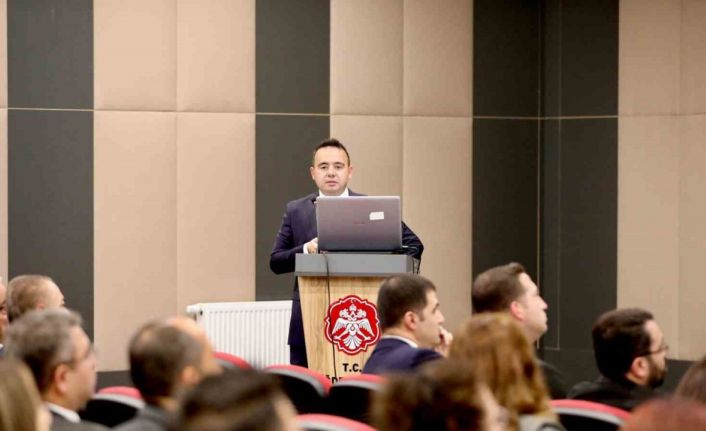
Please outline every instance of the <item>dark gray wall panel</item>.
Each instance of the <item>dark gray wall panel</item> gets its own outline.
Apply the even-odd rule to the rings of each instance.
[[[538,90],[539,78],[539,2],[523,0],[502,1],[490,0],[476,0],[474,4],[474,53],[473,92],[474,116],[524,116],[537,117],[539,110]]]
[[[256,0],[256,112],[281,113],[329,113],[330,37],[330,0]]]
[[[538,157],[538,122],[533,120],[485,120],[475,119],[473,127],[473,270],[474,276],[488,268],[513,261],[523,264],[536,281],[538,244],[537,235]]]
[[[619,2],[612,0],[573,0],[562,3],[561,19],[562,45],[561,55],[562,63],[562,115],[567,116],[590,115],[617,115],[618,99],[618,30]]]
[[[547,117],[556,117],[561,115],[561,50],[562,46],[561,41],[561,0],[546,0],[542,2],[542,15],[543,23],[541,31],[542,48],[540,64],[540,69],[542,73],[541,80],[541,89],[540,93],[541,103],[541,115]]]
[[[591,348],[590,332],[592,324],[600,313],[617,306],[617,216],[618,168],[617,119],[595,119],[591,120],[564,120],[561,125],[560,164],[559,227],[560,231],[559,268],[559,325],[561,329],[559,344],[561,348]]]
[[[93,0],[7,0],[8,28],[8,94],[10,107],[35,108],[73,108],[92,109],[93,102]]]
[[[560,200],[561,192],[560,135],[562,122],[557,120],[542,121],[541,146],[541,202],[540,229],[541,233],[540,242],[540,282],[539,286],[543,297],[548,305],[548,331],[542,339],[543,346],[550,348],[559,348],[559,287],[560,273],[561,227]]]
[[[292,274],[276,275],[269,270],[269,256],[285,210],[286,203],[316,191],[316,187],[312,181],[309,172],[313,150],[319,142],[329,137],[330,129],[330,121],[328,116],[282,116],[256,115],[256,285],[256,298],[260,300],[291,299],[294,278]]]
[[[45,274],[54,278],[66,297],[67,306],[81,313],[88,334],[92,336],[93,328],[94,237],[93,210],[93,113],[69,111],[24,111],[10,110],[8,114],[8,132],[9,260],[9,277],[29,273]]]

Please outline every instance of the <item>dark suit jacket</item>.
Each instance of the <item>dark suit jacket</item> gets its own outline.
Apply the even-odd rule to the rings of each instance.
[[[170,419],[170,415],[168,412],[161,408],[147,404],[143,409],[139,411],[135,418],[120,425],[120,426],[114,429],[117,431],[165,431],[169,429]]]
[[[78,423],[71,422],[62,416],[52,411],[51,414],[52,418],[52,422],[51,431],[106,431],[110,429],[105,427],[104,426],[87,421],[82,421]]]
[[[619,381],[614,381],[602,376],[592,382],[581,382],[575,385],[568,394],[569,398],[596,402],[605,404],[625,410],[630,411],[638,405],[660,394],[649,387],[639,386],[627,380]]]
[[[316,217],[314,202],[318,196],[318,192],[290,202],[286,205],[286,209],[279,232],[277,234],[270,259],[270,268],[274,273],[279,274],[295,271],[295,255],[303,252],[303,245],[317,236]],[[289,345],[304,345],[304,335],[298,286],[295,279],[292,309],[288,341]],[[420,260],[423,250],[423,245],[419,238],[402,222],[402,237],[403,245],[409,247],[409,254]],[[349,190],[350,196],[360,196],[362,195]]]
[[[538,358],[538,361],[543,373],[546,385],[550,393],[551,399],[565,399],[567,395],[566,385],[562,375],[559,370],[552,365]]]
[[[431,349],[415,348],[403,341],[391,338],[382,338],[377,344],[374,350],[363,368],[363,373],[368,374],[379,374],[410,371],[429,361],[443,358],[439,353]]]

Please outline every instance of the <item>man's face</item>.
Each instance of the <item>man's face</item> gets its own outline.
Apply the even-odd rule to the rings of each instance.
[[[517,299],[523,313],[523,317],[521,322],[528,337],[532,343],[536,342],[547,330],[547,304],[539,294],[538,287],[526,273],[521,273],[518,277],[524,289],[523,295]]]
[[[441,326],[444,322],[444,317],[440,310],[440,304],[435,290],[429,290],[426,295],[426,305],[419,316],[415,330],[415,337],[418,345],[422,348],[434,348],[441,342],[440,335]]]
[[[43,290],[42,301],[44,309],[52,309],[63,308],[65,304],[64,296],[58,286],[52,281],[48,281],[43,285]]]
[[[90,341],[85,332],[79,327],[73,327],[71,330],[71,336],[74,348],[74,356],[67,373],[67,384],[66,397],[71,406],[75,406],[76,410],[82,408],[92,396],[94,392],[96,383],[96,362],[94,352]]]
[[[323,147],[316,151],[314,158],[314,166],[310,167],[310,173],[319,190],[325,195],[330,196],[337,196],[343,193],[352,175],[352,168],[344,150],[336,147]]]
[[[8,318],[6,297],[7,291],[6,287],[0,279],[0,342],[4,341],[4,335],[7,328],[9,324]]]
[[[647,387],[656,388],[662,385],[666,376],[667,366],[666,358],[668,347],[665,343],[662,330],[654,320],[650,320],[645,323],[645,330],[649,333],[651,341],[650,352],[646,357],[649,365],[649,374],[647,380]]]

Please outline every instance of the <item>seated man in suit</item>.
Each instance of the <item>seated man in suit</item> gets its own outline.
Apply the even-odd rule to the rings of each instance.
[[[629,411],[641,403],[657,395],[655,389],[662,385],[666,374],[666,353],[669,347],[665,344],[663,333],[650,312],[640,309],[632,308],[613,310],[605,313],[599,317],[592,330],[594,352],[596,363],[601,375],[598,379],[592,382],[581,382],[574,386],[569,393],[569,398],[592,401],[606,404]]]
[[[377,305],[382,336],[364,367],[363,373],[374,374],[409,371],[426,362],[447,356],[452,336],[442,327],[444,317],[440,310],[435,286],[427,279],[417,275],[406,274],[389,277],[383,282],[378,293]]]
[[[75,430],[101,430],[107,428],[87,422],[82,422],[77,412],[84,407],[93,394],[96,382],[96,361],[91,342],[81,326],[81,319],[78,314],[63,309],[59,310],[40,310],[27,313],[10,325],[7,335],[6,357],[22,361],[31,369],[40,395],[52,414],[52,431]]]
[[[277,234],[270,258],[270,269],[277,274],[293,272],[295,268],[295,255],[299,253],[318,253],[318,237],[316,221],[315,201],[320,196],[356,196],[361,195],[348,189],[348,182],[352,176],[353,168],[350,163],[350,158],[346,147],[335,138],[324,141],[316,147],[309,170],[318,191],[302,198],[287,203],[281,226]],[[295,278],[292,301],[292,309],[288,340],[290,347],[290,364],[307,367],[307,360],[298,284]],[[402,222],[402,243],[413,257],[420,259],[424,248],[422,241]]]
[[[129,348],[130,372],[133,383],[140,392],[146,404],[135,418],[118,427],[118,431],[160,431],[168,429],[171,416],[176,410],[178,404],[177,397],[188,388],[197,384],[204,376],[220,373],[220,367],[216,361],[210,344],[203,330],[192,320],[185,318],[172,318],[150,322],[140,328],[131,340]]]
[[[547,304],[541,297],[537,286],[526,272],[524,267],[517,263],[511,263],[489,269],[477,276],[472,285],[472,307],[474,313],[491,312],[508,312],[521,327],[530,343],[534,346],[547,330]],[[546,362],[538,360],[552,399],[559,399],[566,398],[566,388],[562,376],[556,368]]]
[[[64,307],[64,296],[55,282],[49,277],[41,275],[21,275],[13,278],[8,285],[7,299],[9,319],[11,321],[18,319],[24,314],[32,310],[60,308]]]

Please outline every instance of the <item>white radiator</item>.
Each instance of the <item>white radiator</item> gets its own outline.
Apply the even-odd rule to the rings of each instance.
[[[289,364],[289,349],[287,343],[288,331],[291,312],[292,301],[255,301],[247,302],[201,303],[187,306],[187,311],[205,331],[212,343],[215,350],[232,354],[242,357],[255,367],[263,367],[275,364]]]

